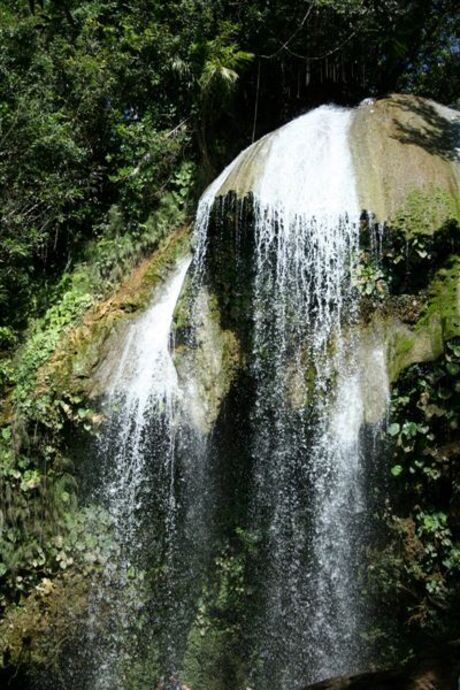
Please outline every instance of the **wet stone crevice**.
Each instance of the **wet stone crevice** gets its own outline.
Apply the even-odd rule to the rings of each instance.
[[[254,198],[251,193],[241,199],[232,191],[224,196],[216,198],[209,217],[206,254],[206,270],[204,282],[217,297],[222,328],[229,328],[236,332],[246,351],[250,348],[252,321],[252,290],[255,274],[254,258],[255,240],[255,217]]]

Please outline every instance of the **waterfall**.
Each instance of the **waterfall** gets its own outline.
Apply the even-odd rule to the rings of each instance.
[[[107,563],[102,579],[95,587],[87,642],[93,658],[93,673],[90,686],[92,690],[124,690],[128,685],[128,677],[140,652],[141,618],[145,613],[147,593],[144,586],[144,570],[154,559],[155,551],[161,550],[161,558],[168,560],[174,540],[176,508],[174,484],[175,472],[175,436],[177,424],[177,408],[180,397],[176,370],[171,356],[170,334],[173,315],[190,261],[189,256],[179,261],[160,293],[141,317],[131,323],[125,337],[125,342],[104,406],[107,421],[103,429],[97,456],[103,468],[97,498],[107,511],[117,552],[116,560]],[[99,631],[102,619],[103,636]]]
[[[299,690],[309,682],[366,668],[371,659],[366,641],[372,614],[362,585],[371,530],[372,499],[370,489],[377,469],[379,430],[388,406],[388,384],[383,337],[360,322],[360,300],[353,277],[360,244],[360,210],[348,137],[354,111],[325,105],[300,117],[243,151],[207,189],[198,206],[194,235],[194,260],[180,306],[183,332],[174,366],[170,330],[190,259],[180,261],[148,309],[127,328],[104,406],[105,420],[96,455],[101,470],[96,502],[103,506],[113,540],[112,557],[94,583],[86,645],[91,675],[84,690],[147,690],[163,675],[166,679],[186,671],[188,658],[197,669],[200,641],[205,635],[206,598],[211,595],[213,570],[230,535],[244,533],[253,546],[250,587],[257,602],[250,623],[239,621],[248,666],[245,683],[253,689]],[[225,600],[226,585],[216,587]]]
[[[267,580],[266,608],[270,615],[263,617],[261,638],[266,677],[278,676],[281,687],[292,688],[310,676],[316,655],[308,652],[313,638],[311,626],[316,616],[328,616],[330,603],[322,600],[310,579],[324,560],[321,536],[311,544],[311,532],[318,531],[319,510],[325,498],[320,485],[325,474],[331,474],[335,459],[325,454],[329,398],[327,394],[335,369],[327,348],[343,349],[341,314],[351,291],[350,264],[359,242],[358,229],[359,212],[346,136],[351,113],[334,108],[323,107],[291,123],[278,132],[266,159],[256,203],[256,254],[255,259],[253,365],[257,391],[252,433],[255,480],[255,518],[260,530],[268,533],[269,573]],[[305,371],[309,367],[312,384],[309,391]]]
[[[362,669],[367,661],[363,637],[368,623],[365,599],[359,585],[369,512],[366,484],[369,473],[367,426],[376,434],[378,419],[369,419],[365,370],[360,360],[365,348],[358,333],[359,299],[352,282],[353,265],[359,248],[360,212],[348,135],[354,111],[324,105],[291,122],[238,156],[204,194],[197,211],[195,273],[203,281],[210,248],[208,234],[214,202],[222,191],[238,187],[240,170],[257,154],[263,158],[251,187],[254,235],[250,350],[247,362],[255,390],[249,423],[252,475],[251,524],[265,551],[260,615],[254,623],[256,631],[256,661],[251,686],[292,690],[324,677]],[[371,348],[380,407],[385,410],[388,390],[382,344],[376,341]],[[237,212],[240,235],[245,232],[243,220]]]

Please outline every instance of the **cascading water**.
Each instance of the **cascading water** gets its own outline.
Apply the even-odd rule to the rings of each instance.
[[[308,460],[309,446],[322,446],[329,403],[327,391],[335,370],[327,346],[341,350],[341,313],[351,291],[349,270],[352,256],[357,247],[359,211],[346,135],[351,113],[331,108],[321,108],[283,128],[273,142],[265,163],[256,205],[256,273],[254,293],[255,314],[253,364],[257,390],[253,426],[253,448],[256,491],[256,518],[269,535],[270,571],[267,586],[267,610],[271,614],[263,622],[265,672],[279,676],[281,687],[293,687],[310,675],[315,659],[307,651],[312,645],[311,621],[325,602],[320,601],[308,577],[320,564],[324,554],[316,550],[306,525],[317,522],[317,510],[311,510],[312,501],[322,505],[320,482],[325,473],[330,473],[334,459],[319,451],[315,462]],[[310,392],[306,387],[305,368],[310,368],[314,384]],[[318,427],[315,435],[309,432],[313,424]]]
[[[347,134],[354,112],[325,105],[292,122],[263,140],[263,164],[251,189],[254,232],[250,370],[255,392],[250,417],[250,436],[252,463],[252,527],[266,549],[261,612],[256,623],[256,668],[252,682],[257,687],[293,689],[328,675],[358,670],[366,662],[361,637],[366,627],[364,598],[357,589],[364,537],[363,526],[368,516],[365,457],[366,383],[359,358],[360,340],[354,329],[359,305],[351,274],[359,245],[360,213]],[[231,189],[244,160],[251,157],[251,146],[229,166],[201,198],[196,225],[196,275],[204,276],[208,250],[208,229],[213,203],[224,187]],[[374,354],[379,369],[377,397],[385,408],[387,392],[384,358],[379,356],[382,347],[377,343]]]
[[[312,453],[315,476],[313,547],[314,572],[312,578],[313,603],[311,637],[315,644],[315,677],[324,677],[363,669],[372,659],[363,636],[370,624],[368,605],[361,583],[365,565],[363,549],[368,542],[371,517],[368,492],[376,475],[373,463],[378,456],[378,433],[388,405],[389,384],[386,369],[385,351],[380,341],[372,342],[368,352],[364,351],[363,344],[356,333],[347,340],[342,335],[334,359],[334,369],[336,376],[334,399],[320,423],[317,441]]]
[[[98,456],[103,466],[98,498],[110,517],[117,554],[116,560],[107,564],[102,580],[95,588],[92,605],[92,618],[89,625],[89,647],[93,656],[91,690],[125,690],[139,651],[142,617],[145,613],[147,595],[143,583],[143,571],[154,559],[154,551],[161,551],[161,559],[172,558],[176,510],[174,484],[175,470],[175,434],[177,422],[177,407],[180,395],[176,372],[171,356],[170,336],[173,314],[190,260],[186,258],[180,261],[160,295],[140,318],[129,326],[124,348],[105,403],[107,423],[102,433]],[[100,618],[104,619],[102,637],[99,632]],[[93,631],[90,624],[97,620]]]
[[[114,541],[114,555],[94,588],[86,645],[91,673],[84,690],[150,690],[154,679],[186,670],[185,655],[195,663],[196,635],[206,635],[206,627],[194,628],[207,611],[201,598],[224,540],[242,528],[256,547],[252,565],[255,607],[244,638],[248,663],[245,683],[255,689],[296,690],[315,680],[364,667],[368,659],[363,639],[368,623],[368,607],[359,586],[370,511],[369,493],[379,420],[384,419],[388,392],[384,349],[377,333],[365,336],[358,326],[359,298],[352,279],[360,238],[360,213],[348,136],[353,111],[325,105],[301,117],[241,153],[211,185],[200,200],[195,227],[195,255],[190,283],[185,292],[191,300],[182,373],[179,381],[170,351],[170,327],[190,260],[183,258],[150,308],[130,326],[105,404],[105,418],[98,454],[102,471],[96,500],[105,507]],[[229,351],[245,372],[231,385],[222,383],[220,370]],[[250,188],[233,204],[241,170],[252,178]],[[221,277],[223,262],[229,274]],[[205,377],[198,367],[209,367]]]

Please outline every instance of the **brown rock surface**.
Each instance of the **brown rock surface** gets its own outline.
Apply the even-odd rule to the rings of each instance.
[[[382,671],[367,673],[354,676],[345,676],[328,680],[309,686],[304,690],[458,690],[460,679],[460,640],[458,642],[446,645],[444,649],[435,653],[425,655],[403,669]]]
[[[457,150],[460,145],[460,113],[429,100],[407,95],[396,95],[373,102],[367,102],[356,109],[350,133],[354,163],[358,181],[358,192],[362,208],[373,212],[379,221],[390,221],[405,207],[410,194],[416,192],[429,195],[439,191],[447,196],[450,211],[455,210],[458,218],[460,210],[460,158]],[[439,217],[439,225],[446,219]]]
[[[349,134],[361,207],[375,214],[377,221],[391,221],[400,213],[413,211],[414,200],[412,195],[421,195],[422,199],[415,198],[415,202],[429,202],[431,216],[435,215],[434,224],[440,226],[448,217],[460,218],[460,112],[429,100],[413,96],[396,94],[374,101],[368,100],[355,109]],[[256,195],[265,160],[277,132],[268,134],[242,152],[237,163],[217,193],[221,196],[233,191],[241,198],[252,192]]]

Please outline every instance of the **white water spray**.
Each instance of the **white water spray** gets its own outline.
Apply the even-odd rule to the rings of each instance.
[[[172,541],[175,525],[175,495],[174,491],[176,414],[180,395],[176,371],[172,360],[170,336],[173,315],[191,258],[187,257],[179,262],[163,289],[144,314],[130,325],[121,357],[106,400],[108,423],[103,435],[99,455],[104,467],[104,473],[99,494],[111,519],[118,555],[116,564],[108,562],[102,584],[96,588],[93,603],[93,620],[106,617],[106,628],[103,639],[89,635],[95,658],[95,667],[92,681],[94,690],[124,690],[130,670],[135,664],[139,616],[144,606],[143,570],[149,536],[156,526],[158,540]],[[152,503],[162,506],[166,524],[150,524]]]
[[[252,682],[257,686],[269,683],[285,690],[291,690],[332,674],[359,670],[365,661],[360,638],[367,624],[357,589],[362,547],[356,515],[367,514],[363,437],[366,415],[359,338],[353,333],[358,314],[358,298],[352,283],[353,264],[359,247],[360,211],[348,137],[353,111],[325,105],[293,121],[242,152],[207,190],[199,205],[196,228],[198,274],[203,273],[207,249],[207,231],[215,196],[232,189],[253,194],[255,233],[251,369],[255,391],[251,423],[253,482],[253,523],[265,542],[268,556],[264,576],[265,602],[258,626],[259,668]],[[387,381],[383,375],[380,397],[386,401]],[[250,169],[258,155],[262,158],[253,174]],[[244,176],[252,183],[245,187]]]

